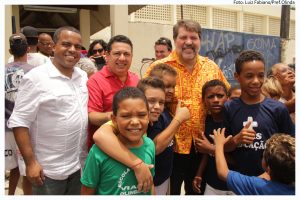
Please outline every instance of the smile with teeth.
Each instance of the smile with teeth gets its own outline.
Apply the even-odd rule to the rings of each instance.
[[[127,129],[129,132],[134,133],[138,133],[142,130],[140,128],[136,128],[134,129]]]

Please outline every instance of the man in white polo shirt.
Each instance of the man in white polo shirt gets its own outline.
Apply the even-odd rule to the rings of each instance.
[[[73,68],[80,58],[80,53],[82,41],[80,32],[76,29],[72,27],[63,27],[56,30],[54,37],[54,58],[43,65],[35,68],[26,74],[20,84],[14,110],[8,122],[8,127],[13,128],[14,135],[18,146],[25,161],[27,178],[33,185],[33,194],[40,195],[69,195],[80,194],[80,160],[81,146],[86,135],[87,123],[88,118],[87,113],[87,104],[88,96],[86,84],[87,80],[87,76],[85,72],[78,68]]]

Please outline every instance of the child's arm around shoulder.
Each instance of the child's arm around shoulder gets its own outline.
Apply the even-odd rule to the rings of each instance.
[[[117,134],[117,130],[114,128],[112,123],[108,122],[103,125],[94,133],[93,138],[96,145],[107,154],[114,159],[118,161],[131,168],[134,172],[138,182],[138,187],[139,191],[148,192],[151,187],[153,183],[153,179],[150,170],[154,166],[149,166],[144,163],[141,159],[136,156],[126,147],[120,142],[115,134]]]
[[[218,176],[221,180],[225,181],[227,180],[227,176],[229,172],[228,166],[224,155],[224,144],[229,141],[232,137],[230,134],[226,139],[224,133],[225,132],[225,128],[220,129],[220,128],[216,130],[214,130],[213,140],[214,138],[215,148],[215,153],[216,167]]]

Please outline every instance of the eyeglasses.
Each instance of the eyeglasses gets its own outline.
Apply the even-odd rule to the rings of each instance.
[[[93,54],[96,54],[98,51],[98,53],[102,53],[104,50],[105,49],[102,48],[98,49],[92,50]]]

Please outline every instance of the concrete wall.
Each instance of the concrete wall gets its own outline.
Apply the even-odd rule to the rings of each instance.
[[[132,40],[133,44],[133,60],[131,70],[132,71],[138,74],[142,65],[141,60],[144,58],[155,58],[154,45],[155,41],[160,37],[165,37],[169,38],[173,42],[172,35],[172,26],[170,25],[154,24],[150,23],[134,22],[130,22],[129,25],[129,38]],[[142,68],[146,69],[147,64]],[[174,44],[173,44],[173,48],[174,48]]]
[[[172,33],[172,26],[170,25],[155,24],[151,23],[133,22],[129,22],[129,37],[133,43],[133,58],[131,70],[139,75],[140,75],[140,69],[142,65],[141,59],[146,58],[155,58],[154,48],[154,44],[157,39],[162,36],[167,37],[172,40],[173,48],[174,49],[174,45]],[[286,50],[282,60],[282,62],[289,63],[294,63],[295,55],[295,40],[288,40],[286,43]],[[142,71],[142,76],[147,68],[148,64],[144,64]]]

